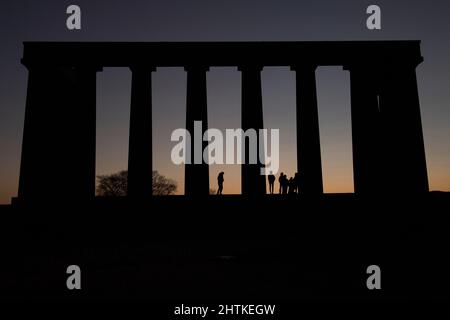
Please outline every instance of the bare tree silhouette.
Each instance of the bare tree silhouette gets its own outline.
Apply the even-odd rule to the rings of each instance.
[[[96,194],[99,196],[127,196],[127,182],[128,174],[127,169],[113,174],[97,176],[98,183],[96,189]],[[167,178],[156,171],[152,171],[152,189],[153,195],[169,195],[174,194],[177,188],[177,184],[174,180]]]

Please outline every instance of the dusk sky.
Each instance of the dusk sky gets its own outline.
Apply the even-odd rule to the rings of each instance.
[[[8,203],[17,193],[28,72],[19,62],[23,52],[23,41],[283,41],[368,40],[421,40],[424,61],[417,69],[418,80],[430,189],[450,191],[450,6],[449,0],[431,1],[373,1],[349,0],[335,1],[323,0],[219,1],[173,0],[45,1],[2,0],[0,7],[1,44],[0,50],[0,203]],[[320,132],[325,192],[353,192],[351,140],[349,74],[340,67],[319,67],[316,72],[317,80]],[[97,142],[96,175],[113,173],[127,168],[131,73],[127,68],[106,68],[97,75]],[[169,139],[173,129],[185,127],[186,72],[181,68],[159,68],[153,75],[153,124],[154,169],[178,182],[178,193],[183,193],[184,168],[171,163],[170,152],[174,144]],[[295,74],[287,68],[272,68],[263,69],[262,77],[264,120],[265,128],[280,128],[280,170],[291,176],[296,172],[295,103]],[[209,128],[240,128],[240,72],[235,68],[211,68],[207,75]],[[240,193],[240,167],[236,165],[210,166],[211,187],[216,188],[216,176],[219,171],[225,171],[224,193]],[[80,5],[82,14],[82,31],[69,31],[66,27],[66,8],[71,4]],[[380,5],[382,12],[382,30],[373,31],[366,29],[366,8],[371,4]]]

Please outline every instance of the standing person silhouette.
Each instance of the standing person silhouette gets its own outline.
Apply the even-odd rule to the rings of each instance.
[[[288,181],[287,179],[288,194],[294,194],[295,192],[295,182],[293,177],[291,177]]]
[[[288,191],[289,181],[286,174],[283,174],[282,181],[282,194],[288,194]]]
[[[274,176],[272,171],[271,170],[269,176],[268,174],[269,190],[270,194],[273,194],[274,192],[274,183],[276,178],[274,177],[276,176]]]
[[[294,180],[295,189],[297,194],[301,193],[300,192],[300,186],[301,180],[300,175],[297,171],[297,173],[295,173]]]
[[[223,187],[224,178],[223,175],[224,177],[224,172],[220,172],[217,178],[218,184],[218,189],[217,193],[218,195],[222,195]]]
[[[278,177],[279,187],[279,194],[282,194],[283,186],[283,174],[284,176],[283,172],[281,172],[279,178]]]

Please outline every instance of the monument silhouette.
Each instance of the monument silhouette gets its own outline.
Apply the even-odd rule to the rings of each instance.
[[[29,74],[18,200],[27,202],[48,199],[50,190],[52,199],[70,198],[77,201],[91,201],[95,195],[95,155],[96,75],[104,67],[130,67],[132,74],[132,81],[128,171],[129,198],[145,198],[151,194],[152,153],[152,119],[151,74],[159,67],[184,67],[187,73],[186,128],[193,135],[194,121],[203,121],[203,131],[207,130],[206,72],[212,67],[237,67],[242,75],[242,129],[263,129],[261,70],[267,66],[289,66],[296,73],[297,125],[297,171],[303,174],[303,192],[307,195],[318,195],[323,193],[315,71],[318,66],[341,66],[350,72],[351,86],[351,116],[355,194],[365,194],[397,192],[402,184],[401,191],[407,193],[428,193],[428,181],[415,68],[422,62],[419,41],[362,41],[358,42],[260,42],[160,43],[57,43],[25,42],[22,63],[27,67]],[[209,177],[208,164],[188,164],[185,168],[185,196],[209,195]],[[242,195],[249,196],[266,194],[266,182],[260,171],[262,164],[248,164],[248,142],[245,142],[247,160],[242,166]],[[73,170],[72,182],[69,190],[54,188],[66,168]]]
[[[361,299],[436,296],[447,297],[448,277],[442,276],[450,265],[443,256],[447,249],[449,194],[429,192],[416,72],[416,67],[423,61],[419,41],[333,41],[319,42],[25,42],[22,64],[29,70],[18,195],[12,205],[2,209],[8,230],[1,234],[5,260],[14,262],[7,272],[11,279],[31,273],[29,279],[9,282],[7,294],[16,297],[74,297],[65,288],[65,267],[78,263],[87,277],[81,298],[127,297],[134,296],[156,299],[306,299],[313,297]],[[299,196],[266,195],[266,177],[260,174],[263,163],[242,164],[242,195],[210,196],[209,168],[206,163],[185,165],[185,196],[152,196],[152,74],[160,67],[182,67],[187,72],[186,129],[193,135],[194,121],[202,121],[204,132],[207,128],[206,72],[212,67],[236,67],[242,78],[242,129],[264,129],[260,70],[273,66],[290,67],[296,76],[297,173],[289,188]],[[95,197],[96,104],[96,75],[105,67],[129,67],[132,73],[128,165],[128,197],[116,198]],[[321,159],[315,71],[318,66],[341,66],[350,72],[354,194],[324,195]],[[365,285],[367,266],[379,264],[383,272],[383,293],[368,291]],[[285,174],[280,181],[280,193],[288,193],[288,178]],[[60,187],[63,174],[70,175],[70,184]],[[250,146],[245,142],[246,156]]]

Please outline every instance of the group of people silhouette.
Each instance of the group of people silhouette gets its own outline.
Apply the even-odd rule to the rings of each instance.
[[[300,177],[299,172],[295,173],[295,176],[288,179],[287,175],[281,172],[278,179],[279,185],[279,194],[295,194],[299,192],[300,188]],[[223,191],[224,176],[224,172],[220,172],[217,178],[218,186],[217,195],[221,195]],[[276,178],[272,172],[268,175],[269,189],[269,193],[274,195],[274,187]]]
[[[282,172],[281,172],[278,179],[279,185],[279,194],[295,194],[299,192],[300,188],[300,177],[299,173],[295,173],[295,176],[288,179],[287,175]],[[269,192],[270,194],[274,194],[274,186],[276,177],[272,173],[268,176],[269,188]]]

